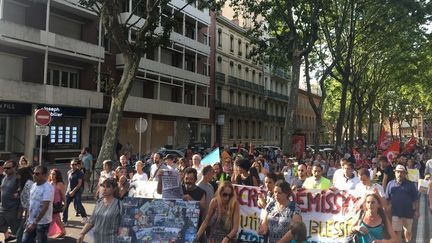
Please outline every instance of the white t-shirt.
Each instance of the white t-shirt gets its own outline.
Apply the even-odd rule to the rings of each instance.
[[[334,187],[335,187],[340,190],[354,190],[357,184],[360,182],[358,177],[354,175],[352,178],[346,178],[342,173],[342,177],[337,177],[334,181]]]
[[[336,180],[343,179],[344,179],[344,170],[341,168],[338,169],[337,168],[333,175],[333,181],[335,184]],[[353,173],[356,177],[357,176],[357,172],[355,171],[353,171]]]
[[[374,193],[374,189],[376,188],[377,189],[380,196],[384,198],[385,195],[384,190],[382,186],[376,183],[371,185],[370,187],[365,187],[367,186],[362,183],[358,183],[355,188],[355,192],[356,196],[360,197],[364,197],[367,194]]]
[[[147,174],[143,172],[142,174],[137,174],[139,173],[134,174],[133,179],[132,177],[132,181],[148,181],[148,179]]]
[[[37,224],[47,224],[51,223],[52,219],[53,210],[54,188],[50,183],[46,182],[44,184],[38,185],[35,182],[32,186],[30,192],[29,217],[27,222],[31,225],[39,214],[42,207],[42,203],[49,200],[49,205],[48,209],[45,214]]]
[[[432,176],[432,159],[430,160],[428,160],[425,165],[425,171],[424,173],[425,175],[428,174]]]

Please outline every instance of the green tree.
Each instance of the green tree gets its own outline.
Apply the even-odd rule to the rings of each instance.
[[[188,0],[181,9],[177,9],[166,16],[162,14],[169,4],[170,0],[134,0],[130,15],[124,19],[119,15],[124,12],[122,6],[126,2],[122,0],[79,0],[81,4],[96,12],[102,21],[104,29],[107,35],[113,42],[124,60],[124,68],[120,80],[115,85],[111,94],[111,104],[101,149],[97,161],[96,168],[101,168],[104,160],[109,159],[113,159],[118,139],[120,121],[123,116],[123,112],[126,101],[130,93],[134,80],[136,76],[141,58],[158,46],[168,44],[171,31],[175,23],[175,15],[196,0]],[[218,8],[224,2],[215,0],[213,1],[209,0],[205,2],[199,0],[199,8],[208,7],[214,9]],[[133,32],[135,39],[130,41],[128,37]]]

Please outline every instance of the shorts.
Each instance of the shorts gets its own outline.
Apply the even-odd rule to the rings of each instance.
[[[16,210],[9,210],[1,209],[0,212],[0,232],[6,232],[8,228],[9,227],[10,227],[13,234],[15,234],[20,224],[20,219],[17,220],[18,211]]]
[[[393,230],[396,231],[402,231],[402,229],[403,229],[408,232],[411,232],[412,228],[413,220],[413,218],[406,218],[402,217],[392,216],[392,222]]]
[[[86,181],[90,181],[91,176],[92,172],[89,170],[85,170],[84,176],[84,180]]]

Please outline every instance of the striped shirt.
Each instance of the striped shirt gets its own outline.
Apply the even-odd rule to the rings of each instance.
[[[118,228],[120,224],[121,212],[120,206],[121,202],[115,198],[109,204],[105,206],[103,202],[103,199],[99,199],[96,204],[94,211],[90,219],[90,223],[93,225],[94,237],[94,242],[99,242],[112,243],[117,242],[117,236]]]

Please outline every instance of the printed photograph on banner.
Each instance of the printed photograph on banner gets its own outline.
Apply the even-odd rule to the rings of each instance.
[[[118,242],[126,243],[139,242],[178,242],[191,243],[195,238],[197,230],[200,211],[199,208],[199,202],[189,202],[181,200],[152,199],[142,198],[134,198],[126,197],[122,203],[122,217],[118,234]]]
[[[164,169],[163,171],[162,180],[162,198],[171,199],[181,199],[183,196],[183,191],[181,183],[181,180],[178,171],[174,170],[168,170]]]
[[[135,181],[131,183],[128,195],[130,197],[153,198],[162,198],[162,195],[157,193],[157,181]]]

